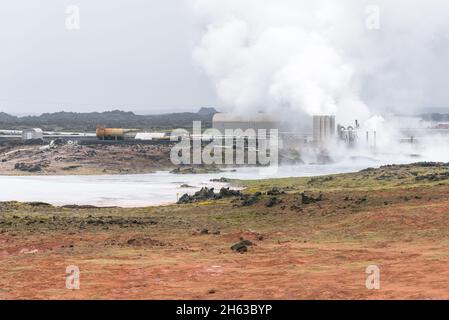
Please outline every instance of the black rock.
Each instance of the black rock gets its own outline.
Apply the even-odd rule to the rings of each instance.
[[[265,205],[265,206],[270,208],[275,206],[276,205],[281,203],[282,201],[277,199],[276,197],[273,197],[268,200],[268,201]]]
[[[27,172],[39,172],[42,170],[42,166],[39,164],[32,164],[20,163],[16,163],[14,168],[17,170]]]
[[[248,246],[254,245],[253,244],[251,241],[247,240],[243,240],[238,243],[233,245],[231,248],[231,250],[236,251],[234,252],[242,253],[242,254],[247,252],[248,250]]]
[[[319,202],[323,200],[323,197],[321,193],[318,197],[309,196],[304,192],[302,193],[301,194],[301,200],[302,204],[309,204]]]

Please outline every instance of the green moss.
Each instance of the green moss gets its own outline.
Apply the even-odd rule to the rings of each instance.
[[[266,180],[246,180],[234,181],[234,185],[245,187],[247,192],[263,192],[268,190],[274,186],[281,188],[289,192],[297,192],[306,190],[315,191],[325,191],[356,190],[361,191],[380,190],[401,187],[405,187],[445,185],[449,185],[449,165],[444,165],[432,167],[424,167],[412,165],[404,165],[402,166],[386,166],[379,169],[371,169],[365,170],[355,173],[331,175],[321,177],[301,178],[290,178]],[[430,179],[434,176],[436,176],[435,180]]]

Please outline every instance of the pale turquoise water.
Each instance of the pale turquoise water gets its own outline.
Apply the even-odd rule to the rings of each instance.
[[[223,177],[241,179],[256,179],[313,176],[357,171],[367,167],[367,163],[357,165],[304,165],[280,167],[277,171],[262,171],[256,168],[241,168],[234,172],[229,171],[215,174],[200,174],[176,175],[165,172],[159,172],[151,174],[100,176],[38,176],[26,177],[0,176],[0,201],[40,201],[58,205],[66,205],[70,204],[104,206],[139,207],[174,203],[181,194],[194,192],[205,186],[220,188],[228,185],[223,183],[214,183],[209,180]],[[179,188],[183,184],[187,184],[196,188]]]

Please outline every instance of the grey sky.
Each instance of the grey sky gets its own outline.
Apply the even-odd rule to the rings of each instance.
[[[192,49],[199,34],[187,1],[171,0],[158,1],[136,0],[75,0],[71,1],[51,0],[39,1],[29,0],[5,1],[0,6],[0,110],[16,114],[50,112],[61,110],[80,111],[98,111],[116,108],[142,112],[154,112],[194,110],[202,106],[216,105],[216,99],[212,85],[192,58]],[[80,31],[68,31],[65,26],[66,6],[73,4],[80,8]]]
[[[300,88],[318,74],[323,77],[318,81],[322,88],[327,86],[328,73],[336,69],[334,65],[326,66],[311,54],[308,59],[299,58],[307,49],[307,39],[315,39],[316,34],[322,35],[342,58],[342,65],[349,63],[354,70],[353,80],[348,87],[356,93],[371,110],[385,110],[416,111],[424,108],[449,108],[449,96],[446,89],[449,78],[449,12],[449,4],[443,0],[375,0],[380,5],[382,26],[379,31],[370,32],[365,29],[365,5],[372,1],[346,0],[343,7],[340,1],[314,0],[162,0],[14,0],[0,3],[0,111],[21,114],[61,111],[100,111],[118,109],[147,113],[196,110],[203,106],[217,106],[221,109],[242,108],[253,103],[259,106],[266,104],[275,109],[287,102],[295,107],[307,100]],[[69,32],[66,27],[66,7],[73,4],[80,8],[81,30]],[[236,21],[249,29],[244,37],[238,28],[235,34],[227,34]],[[271,40],[269,36],[273,30],[284,30],[295,30],[292,37],[281,32]],[[270,86],[278,89],[278,94],[266,99]],[[300,39],[295,32],[303,30],[312,36]],[[310,9],[316,1],[318,5],[317,17]],[[194,47],[203,49],[194,59]],[[207,24],[215,26],[205,32]],[[215,88],[219,89],[220,100],[218,100]],[[310,66],[309,75],[303,71]],[[194,15],[192,1],[196,3]],[[267,70],[272,64],[279,65]],[[297,62],[288,66],[290,60]],[[344,102],[350,110],[351,104]]]

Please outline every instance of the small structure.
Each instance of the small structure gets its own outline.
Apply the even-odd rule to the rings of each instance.
[[[24,129],[22,132],[22,140],[26,141],[27,140],[43,140],[43,133],[42,129],[38,128],[32,128],[28,129]]]

